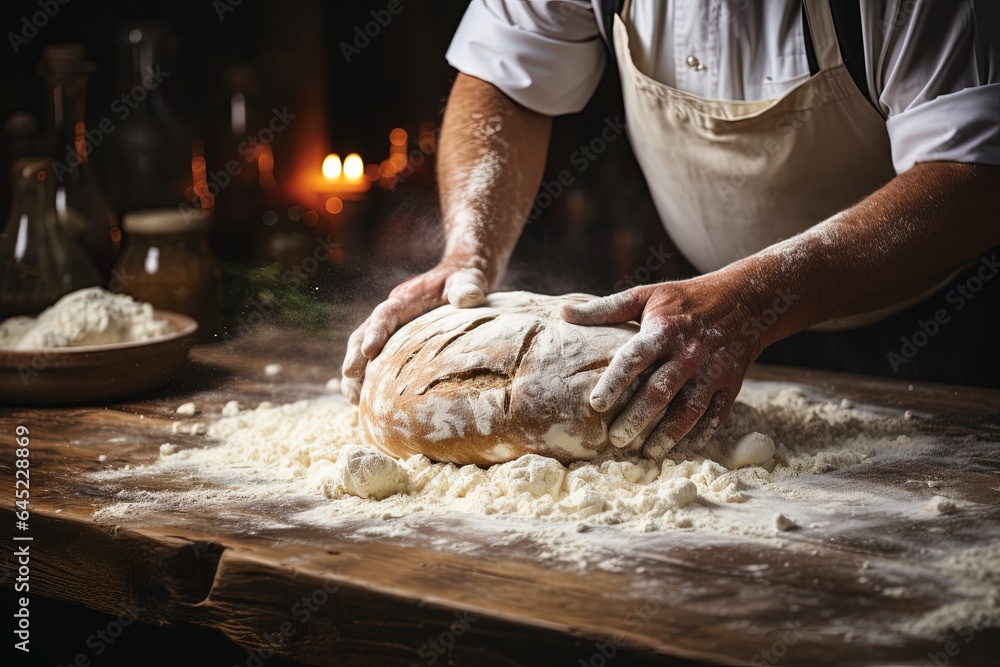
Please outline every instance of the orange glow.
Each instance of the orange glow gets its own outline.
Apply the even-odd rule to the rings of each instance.
[[[309,209],[303,216],[303,220],[306,225],[310,227],[314,227],[318,224],[319,218],[318,213],[314,210]]]
[[[390,142],[393,146],[401,147],[406,145],[408,137],[407,132],[401,128],[396,128],[391,131],[389,136]]]
[[[74,127],[75,132],[74,143],[75,144],[74,148],[82,164],[83,163],[87,163],[88,155],[86,147],[85,126],[83,121],[78,121]]]
[[[41,182],[45,181],[46,177],[46,172],[44,171],[40,171],[36,173],[36,179]]]
[[[192,147],[196,154],[193,155],[191,164],[192,168],[192,186],[193,194],[197,197],[202,208],[207,209],[214,206],[214,196],[210,193],[207,181],[207,169],[204,157],[200,153],[200,145],[196,142]]]
[[[273,188],[275,184],[275,180],[273,175],[274,159],[272,150],[270,144],[264,144],[258,148],[257,158],[259,177],[259,183],[262,189],[267,190]]]
[[[427,131],[429,132],[421,132],[418,139],[418,145],[423,152],[429,155],[435,152],[436,148],[436,140],[433,132]]]
[[[344,208],[343,201],[338,197],[334,196],[327,199],[326,202],[325,207],[328,212],[335,215],[341,212]]]
[[[351,153],[344,159],[343,166],[343,173],[346,178],[352,180],[357,180],[364,174],[364,164],[362,158],[356,153]]]
[[[332,153],[327,155],[322,164],[322,172],[324,177],[330,180],[334,180],[340,177],[342,173],[343,167],[340,156],[336,153]]]
[[[402,171],[408,166],[408,157],[403,153],[397,153],[389,156],[388,161],[392,163],[397,173]]]
[[[381,176],[380,168],[378,164],[368,164],[365,168],[365,176],[371,181],[377,181]]]
[[[117,227],[113,227],[110,231],[110,235],[113,243],[117,245],[121,241],[122,235],[121,229]]]
[[[392,160],[390,159],[386,159],[381,162],[379,166],[379,171],[381,176],[386,177],[390,177],[395,176],[398,172]]]

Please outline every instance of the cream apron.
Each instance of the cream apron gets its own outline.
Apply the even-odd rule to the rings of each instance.
[[[665,228],[685,257],[701,272],[711,272],[803,231],[856,203],[895,177],[885,121],[860,92],[843,63],[828,0],[804,0],[819,71],[781,97],[757,102],[710,100],[672,88],[647,76],[637,68],[629,49],[628,5],[614,21],[614,44],[622,83],[628,135]],[[870,323],[921,299],[923,295],[907,302],[871,313],[824,323],[815,328],[840,329]]]

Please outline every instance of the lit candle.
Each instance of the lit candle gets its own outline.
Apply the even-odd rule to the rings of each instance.
[[[356,153],[349,154],[341,161],[339,154],[331,153],[324,158],[321,168],[321,177],[317,179],[315,187],[318,192],[326,197],[357,198],[363,195],[370,187],[370,181],[365,175],[365,165],[360,155]],[[333,213],[329,204],[326,209]]]

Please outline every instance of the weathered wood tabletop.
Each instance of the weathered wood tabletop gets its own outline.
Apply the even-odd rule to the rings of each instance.
[[[320,395],[326,380],[337,373],[341,349],[304,335],[270,331],[236,343],[195,348],[192,366],[179,381],[141,400],[98,407],[0,408],[2,523],[14,525],[14,433],[19,424],[30,430],[32,592],[156,624],[191,623],[217,628],[242,645],[276,652],[313,665],[548,664],[829,664],[995,664],[1000,638],[997,628],[976,627],[949,640],[906,638],[888,629],[902,615],[947,605],[949,592],[922,554],[936,543],[976,545],[1000,525],[1000,444],[983,452],[983,443],[1000,443],[1000,391],[903,383],[860,376],[765,367],[753,368],[751,378],[797,383],[821,395],[924,413],[942,442],[935,474],[945,480],[950,496],[968,501],[973,508],[945,519],[934,531],[908,520],[841,533],[831,530],[790,533],[781,540],[718,539],[707,545],[683,530],[637,536],[625,571],[575,571],[537,559],[539,547],[530,541],[496,548],[462,520],[428,525],[422,538],[403,541],[292,525],[250,531],[237,518],[161,513],[99,526],[91,514],[111,500],[108,488],[88,477],[113,438],[113,465],[154,461],[178,404],[188,399],[217,412],[227,400],[284,402]],[[883,483],[927,478],[927,457],[917,462],[858,467],[837,474],[866,475]],[[478,553],[458,553],[438,545],[455,540],[484,540]],[[262,368],[273,361],[285,365],[280,379],[266,378]],[[196,436],[170,435],[174,442],[204,444]],[[903,584],[905,595],[884,595],[878,591]],[[4,571],[2,585],[12,587],[13,574]],[[275,508],[261,506],[260,516],[270,516]],[[977,456],[962,455],[974,443]]]

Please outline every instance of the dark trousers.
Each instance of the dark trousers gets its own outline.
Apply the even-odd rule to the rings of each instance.
[[[759,360],[764,362],[861,373],[915,380],[1000,388],[1000,264],[1000,245],[986,254],[943,289],[920,303],[877,323],[851,331],[824,333],[802,332],[777,343],[765,350]]]

